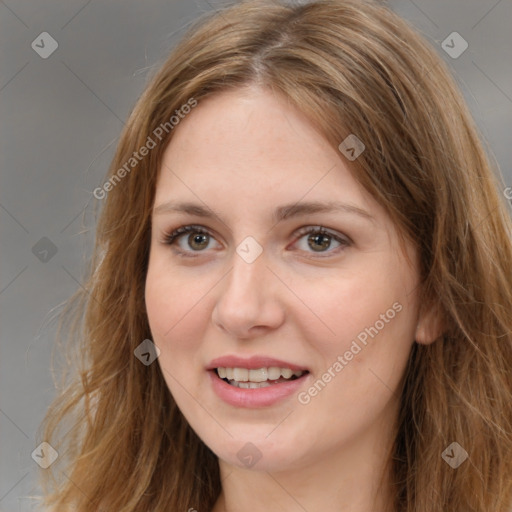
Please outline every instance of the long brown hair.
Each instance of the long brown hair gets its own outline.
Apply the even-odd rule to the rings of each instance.
[[[50,442],[60,456],[41,476],[47,505],[59,510],[129,512],[211,510],[221,490],[217,457],[195,434],[178,409],[166,385],[158,364],[144,365],[133,353],[143,340],[151,338],[143,299],[155,186],[163,151],[180,123],[169,119],[190,105],[223,90],[256,84],[279,92],[308,117],[335,148],[350,134],[355,134],[367,147],[355,162],[347,162],[356,178],[389,213],[403,237],[411,241],[421,254],[421,307],[437,309],[445,329],[432,345],[414,344],[404,378],[399,419],[391,461],[395,511],[406,512],[510,512],[512,501],[512,223],[500,189],[498,165],[490,157],[451,74],[435,49],[386,6],[367,0],[326,0],[299,5],[260,1],[241,2],[201,19],[169,56],[137,102],[125,126],[110,171],[92,259],[86,285],[69,304],[75,315],[71,325],[63,320],[68,348],[77,365],[64,378],[40,428],[39,441]],[[468,453],[469,459],[454,470],[441,455],[455,441]],[[156,143],[143,158],[130,161],[142,146],[150,146],[148,136]],[[157,142],[155,132],[165,131]]]

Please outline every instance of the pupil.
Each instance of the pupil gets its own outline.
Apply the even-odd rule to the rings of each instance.
[[[208,236],[204,234],[193,234],[189,236],[189,241],[191,238],[192,242],[191,244],[192,248],[196,243],[199,245],[199,248],[204,248],[204,242],[206,242],[206,246],[207,244],[206,237]],[[202,241],[203,243],[201,243],[201,239]]]
[[[319,243],[322,247],[323,249],[328,248],[329,244],[330,244],[329,239],[329,235],[320,234],[316,234],[314,235],[310,235],[309,239],[310,241],[314,241],[314,243]],[[315,250],[313,246],[312,248]]]

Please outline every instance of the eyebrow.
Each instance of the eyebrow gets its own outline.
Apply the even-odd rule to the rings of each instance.
[[[341,212],[356,215],[373,222],[376,219],[366,211],[354,205],[336,201],[329,201],[325,202],[301,202],[288,204],[277,207],[274,211],[272,217],[275,222],[279,222],[293,217],[310,214],[319,213]],[[222,220],[222,216],[212,209],[201,205],[189,202],[175,203],[171,201],[159,205],[154,208],[153,213],[158,214],[172,212],[185,213],[190,215],[208,218],[216,217]]]

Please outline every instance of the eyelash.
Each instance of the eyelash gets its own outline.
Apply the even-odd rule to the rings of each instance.
[[[343,238],[327,230],[321,226],[316,227],[305,227],[300,229],[297,233],[297,241],[301,239],[304,235],[314,234],[312,235],[327,235],[342,245],[333,251],[327,251],[329,255],[334,253],[336,254],[345,248],[351,245],[352,241],[348,238]],[[163,241],[166,245],[175,245],[175,242],[183,235],[192,233],[199,234],[203,234],[212,237],[213,236],[208,230],[201,226],[195,225],[186,225],[178,228],[169,233],[164,234]],[[199,256],[203,251],[184,251],[179,249],[175,249],[180,256],[193,258]],[[194,255],[190,255],[189,252],[197,253]],[[325,253],[321,251],[316,254],[322,254]],[[324,258],[327,256],[317,256],[320,258]]]

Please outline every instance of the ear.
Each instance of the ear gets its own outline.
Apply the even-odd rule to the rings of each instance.
[[[415,341],[420,344],[427,345],[432,343],[438,339],[443,334],[444,328],[441,310],[437,304],[428,308],[421,308],[422,310],[419,315],[416,328]]]

